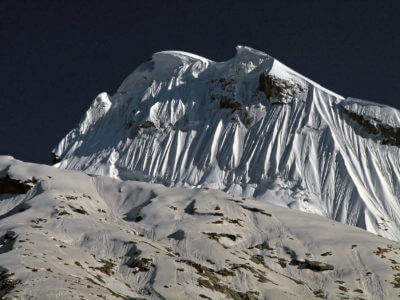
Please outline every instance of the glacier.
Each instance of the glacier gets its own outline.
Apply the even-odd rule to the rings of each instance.
[[[353,98],[342,97],[294,71],[266,53],[244,46],[238,46],[236,56],[224,62],[216,62],[193,54],[180,51],[164,51],[153,54],[152,59],[136,68],[123,82],[114,95],[103,93],[98,95],[78,125],[63,138],[53,151],[57,168],[81,170],[89,174],[100,175],[127,180],[137,180],[163,184],[168,187],[207,188],[220,190],[234,195],[271,203],[327,217],[333,220],[359,227],[392,240],[400,240],[400,112],[394,108]]]

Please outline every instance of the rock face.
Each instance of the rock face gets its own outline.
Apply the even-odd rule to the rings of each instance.
[[[268,100],[278,100],[282,101],[281,104],[285,103],[294,97],[294,95],[303,91],[301,87],[288,81],[280,79],[277,77],[269,75],[265,75],[264,73],[261,73],[259,79],[259,90],[263,92]],[[278,102],[271,102],[274,103],[280,103]]]
[[[400,240],[400,151],[399,144],[400,112],[386,106],[337,95],[292,70],[265,53],[246,47],[238,47],[236,56],[225,62],[215,62],[192,54],[176,51],[167,51],[154,54],[152,60],[138,67],[123,83],[112,97],[105,93],[99,95],[76,128],[70,131],[54,150],[55,157],[62,160],[55,165],[61,168],[82,170],[88,173],[124,179],[133,179],[161,183],[167,186],[200,187],[214,188],[234,194],[325,216],[338,221],[360,227],[392,239]]]
[[[310,299],[318,298],[335,299],[343,298],[358,299],[394,299],[398,296],[400,283],[399,268],[400,244],[353,227],[329,220],[323,217],[227,194],[217,190],[197,189],[167,188],[162,185],[120,180],[99,176],[90,176],[82,172],[58,169],[50,166],[23,163],[12,158],[0,156],[0,172],[22,183],[36,177],[33,187],[25,194],[3,194],[0,203],[0,297],[7,299],[53,299],[57,298],[110,299]]]

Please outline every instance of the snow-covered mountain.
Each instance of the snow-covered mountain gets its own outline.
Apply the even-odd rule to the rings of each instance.
[[[236,56],[225,62],[215,62],[186,52],[170,51],[155,53],[150,61],[143,64],[128,76],[113,96],[103,93],[97,97],[78,126],[66,135],[53,152],[60,168],[83,170],[88,173],[124,179],[133,179],[161,183],[167,186],[206,187],[222,190],[232,194],[277,204],[317,214],[363,228],[391,239],[400,240],[400,112],[393,108],[378,104],[340,96],[297,73],[265,53],[238,45]]]
[[[63,170],[48,166],[25,163],[9,157],[0,156],[0,299],[228,299],[243,300],[266,299],[393,299],[398,297],[400,284],[399,263],[400,244],[353,227],[329,220],[323,217],[265,203],[232,196],[216,190],[167,188],[162,185],[120,180],[98,176],[91,176],[79,171]]]

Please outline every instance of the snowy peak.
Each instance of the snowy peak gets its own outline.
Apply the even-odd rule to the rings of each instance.
[[[152,60],[141,65],[130,75],[123,82],[118,90],[119,93],[126,93],[136,91],[147,87],[153,81],[169,81],[173,78],[181,76],[185,73],[192,75],[188,77],[197,77],[197,74],[205,70],[212,61],[202,57],[189,53],[181,51],[164,51],[153,54]]]
[[[393,108],[352,98],[346,99],[322,87],[266,54],[248,47],[238,46],[236,56],[226,62],[216,62],[188,53],[177,51],[165,51],[154,54],[152,60],[138,67],[122,84],[115,95],[109,97],[104,94],[96,98],[83,121],[64,138],[54,150],[60,168],[77,169],[90,173],[125,179],[132,179],[161,183],[168,186],[203,187],[218,189],[237,195],[269,202],[325,216],[394,239],[400,239],[400,112]]]
[[[141,65],[130,75],[125,79],[117,92],[124,93],[146,87],[154,81],[165,81],[170,82],[169,87],[173,84],[178,85],[183,82],[176,79],[182,79],[190,80],[196,78],[205,79],[218,79],[222,77],[236,78],[245,76],[253,73],[258,74],[262,72],[267,73],[271,76],[282,80],[296,83],[304,88],[308,83],[318,87],[326,92],[334,94],[338,99],[342,97],[322,87],[316,83],[291,69],[272,57],[265,53],[246,46],[236,46],[236,55],[232,58],[224,62],[216,62],[200,56],[186,52],[180,51],[164,51],[153,54],[152,60]]]
[[[80,126],[80,134],[84,134],[92,124],[94,124],[104,116],[110,108],[112,104],[111,103],[109,96],[107,93],[101,93],[96,97],[88,111],[86,113],[84,118],[81,122],[79,128]]]
[[[218,78],[222,76],[238,76],[247,74],[257,68],[265,69],[268,62],[272,64],[273,58],[266,54],[248,47],[240,46],[236,46],[237,54],[231,59],[225,62],[215,62],[197,55],[181,51],[164,51],[153,54],[152,60],[141,65],[124,81],[118,91],[124,93],[138,89],[138,82],[140,87],[153,81],[166,81],[179,85],[180,81],[176,81],[177,78],[189,80],[196,78],[210,79],[211,78]]]

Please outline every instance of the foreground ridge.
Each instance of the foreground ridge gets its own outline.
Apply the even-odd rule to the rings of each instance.
[[[90,176],[81,172],[56,169],[48,166],[24,163],[2,155],[0,164],[0,297],[38,297],[42,299],[53,299],[57,297],[79,297],[87,299],[186,299],[190,297],[209,299],[265,299],[322,298],[385,299],[397,297],[400,279],[398,271],[400,244],[377,236],[360,229],[332,221],[322,217],[230,195],[212,189],[193,189],[167,188],[160,185],[131,181],[124,181],[98,176]]]
[[[167,186],[186,187],[206,187],[222,190],[235,195],[264,201],[320,215],[345,223],[363,228],[394,240],[400,240],[400,112],[393,108],[352,98],[345,98],[330,91],[287,67],[269,55],[248,47],[238,46],[236,56],[225,62],[216,62],[188,53],[177,51],[165,51],[154,54],[152,60],[140,66],[128,76],[113,96],[103,93],[97,97],[78,126],[66,135],[53,151],[60,168],[81,170],[91,174],[161,183]]]

